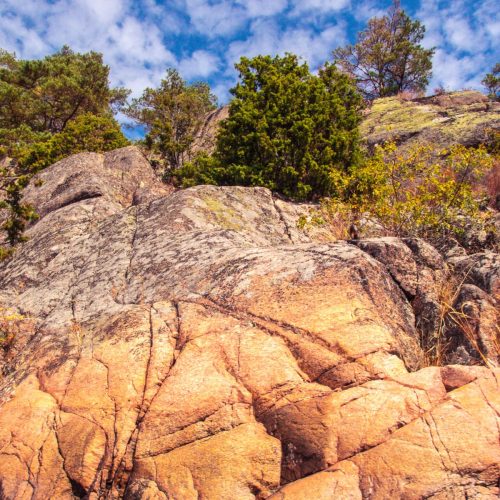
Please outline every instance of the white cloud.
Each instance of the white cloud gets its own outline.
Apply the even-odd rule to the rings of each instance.
[[[347,42],[348,21],[365,22],[369,17],[384,15],[389,1],[365,0],[356,1],[344,0],[167,0],[0,0],[0,47],[16,52],[20,58],[37,58],[52,53],[66,43],[78,51],[96,50],[103,53],[105,61],[111,68],[112,84],[129,87],[136,96],[147,86],[157,86],[167,67],[176,67],[186,79],[211,79],[216,93],[224,102],[228,97],[228,89],[235,81],[234,63],[243,55],[295,53],[307,60],[313,70],[330,58],[334,48]],[[448,88],[479,87],[481,78],[493,66],[500,36],[500,18],[496,0],[420,0],[416,16],[428,29],[423,45],[440,47],[434,59],[434,76],[430,86],[443,85]]]
[[[206,78],[217,71],[220,63],[219,58],[213,53],[203,50],[197,50],[189,57],[178,62],[178,67],[179,71],[184,78],[188,80],[197,77]]]
[[[24,57],[40,57],[44,55],[50,50],[50,46],[45,42],[37,31],[27,28],[20,17],[9,14],[2,14],[0,17],[0,47]]]
[[[185,0],[185,6],[186,12],[190,19],[193,27],[198,31],[209,37],[226,36],[234,33],[245,24],[247,19],[246,10],[242,5],[236,4],[230,0],[221,0],[213,2],[205,0]]]
[[[365,22],[374,17],[382,17],[387,13],[387,9],[381,7],[381,3],[376,0],[365,0],[361,2],[356,2],[355,6],[352,13],[356,20],[360,22]]]
[[[311,29],[300,27],[281,30],[277,22],[270,19],[263,19],[252,22],[250,36],[246,39],[233,42],[229,45],[227,59],[230,64],[229,68],[243,56],[252,57],[259,54],[281,55],[287,52],[293,53],[308,61],[312,69],[316,69],[320,65],[331,58],[331,51],[337,46],[346,43],[345,28],[343,24],[328,26],[318,33]]]
[[[115,22],[120,18],[122,12],[126,10],[127,6],[125,5],[129,2],[122,0],[77,0],[76,5],[83,10],[87,10],[99,24],[109,24]]]
[[[216,95],[218,100],[219,105],[223,105],[228,103],[231,97],[229,89],[235,86],[236,82],[236,78],[232,79],[227,79],[219,81],[212,89],[212,93]]]
[[[438,49],[435,54],[434,61],[433,79],[428,91],[432,92],[434,88],[441,86],[448,90],[456,90],[464,88],[475,87],[479,84],[478,75],[481,71],[484,60],[478,57],[465,56],[459,57],[442,49]]]
[[[423,45],[427,47],[437,47],[433,62],[433,77],[429,87],[429,91],[438,86],[442,86],[447,89],[456,90],[463,88],[471,88],[482,89],[481,80],[486,72],[490,70],[492,54],[498,53],[498,47],[500,31],[500,25],[498,9],[495,1],[490,0],[480,1],[451,0],[444,2],[437,0],[422,0],[420,9],[416,16],[425,25],[427,30]]]
[[[246,10],[247,17],[252,18],[267,16],[272,16],[278,14],[282,12],[287,8],[288,4],[288,0],[236,0],[236,4],[243,6]]]
[[[294,13],[300,14],[305,12],[312,11],[316,13],[324,13],[337,12],[342,10],[346,8],[350,5],[350,0],[292,0],[293,8]]]
[[[129,0],[61,0],[54,3],[38,0],[25,0],[20,7],[12,0],[3,0],[5,4],[0,4],[0,45],[8,50],[13,50],[22,58],[41,57],[53,52],[66,44],[77,51],[95,50],[103,53],[105,61],[110,67],[112,83],[116,85],[123,85],[131,89],[134,95],[139,94],[145,86],[157,85],[167,66],[177,65],[176,57],[165,45],[163,40],[164,32],[148,17],[138,18],[131,12],[132,4]]]
[[[481,50],[484,46],[485,42],[482,35],[481,31],[474,31],[471,27],[467,19],[459,16],[454,16],[446,19],[443,25],[445,37],[448,42],[456,49],[471,52],[477,49]]]
[[[498,2],[495,0],[483,0],[475,10],[475,16],[479,25],[484,32],[485,35],[491,43],[492,48],[496,51],[498,58],[498,47],[500,43],[500,9],[498,9]]]

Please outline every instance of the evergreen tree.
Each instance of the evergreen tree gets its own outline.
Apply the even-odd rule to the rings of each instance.
[[[497,63],[493,68],[491,73],[486,74],[484,78],[481,83],[485,86],[488,92],[488,96],[492,99],[496,100],[500,100],[500,63]]]
[[[216,108],[216,98],[210,91],[208,84],[200,82],[190,84],[186,83],[175,69],[168,69],[165,77],[157,89],[147,88],[140,98],[133,99],[131,104],[124,110],[127,115],[147,128],[146,144],[150,149],[159,153],[168,163],[172,170],[180,167],[208,113]]]
[[[196,164],[186,166],[179,174],[185,185],[201,182],[209,182],[217,184],[237,184],[251,186],[264,186],[296,199],[304,199],[333,194],[340,177],[359,162],[360,155],[358,129],[362,100],[348,77],[340,72],[332,65],[327,65],[316,75],[311,74],[306,63],[300,63],[296,55],[288,54],[282,57],[260,56],[250,59],[243,57],[236,66],[241,79],[231,91],[234,97],[229,106],[229,117],[221,125],[215,155],[211,160],[203,156]]]
[[[109,82],[109,67],[103,64],[102,55],[94,52],[79,54],[65,46],[60,51],[41,60],[18,60],[14,55],[0,49],[0,210],[3,221],[1,228],[7,232],[7,239],[11,245],[21,240],[26,223],[36,217],[34,210],[22,202],[22,191],[35,172],[66,156],[82,151],[104,151],[128,144],[112,114],[124,104],[129,92],[122,88],[111,88]],[[0,257],[7,252],[0,249]]]
[[[111,88],[109,82],[109,67],[103,64],[102,55],[95,52],[81,54],[73,52],[69,47],[65,46],[60,51],[41,60],[17,60],[13,54],[0,50],[0,129],[12,129],[26,124],[34,131],[57,133],[63,130],[69,121],[84,113],[91,113],[96,115],[109,113],[111,108],[115,110],[124,104],[129,92],[122,88]]]
[[[375,17],[369,20],[367,28],[358,34],[357,43],[336,49],[333,54],[337,66],[356,80],[359,89],[367,99],[391,96],[403,91],[420,92],[424,91],[432,74],[432,57],[435,49],[426,49],[419,43],[424,39],[425,27],[417,20],[413,20],[401,9],[399,1],[395,0],[387,15],[380,18]]]

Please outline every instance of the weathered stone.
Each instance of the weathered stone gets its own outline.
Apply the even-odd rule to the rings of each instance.
[[[191,160],[200,152],[212,153],[215,148],[217,134],[221,121],[227,118],[229,110],[228,106],[223,107],[211,112],[207,115],[203,124],[197,133],[191,149],[186,160]]]
[[[447,351],[450,362],[455,362],[454,354],[461,345],[466,350],[468,354],[478,362],[486,362],[498,367],[500,359],[500,321],[499,308],[495,299],[474,285],[462,285],[453,305],[453,310],[450,314],[448,327],[446,331],[447,337]]]
[[[416,326],[426,340],[439,330],[441,318],[440,290],[448,273],[442,257],[433,247],[421,239],[413,238],[405,238],[385,237],[383,238],[363,239],[356,242],[357,246],[382,263],[410,300],[416,317]]]
[[[500,297],[500,255],[490,251],[485,252],[471,255],[457,255],[447,260],[453,266],[456,273],[461,275],[465,283],[474,284],[494,297]]]
[[[444,148],[454,144],[463,144],[467,146],[475,146],[486,141],[491,130],[500,129],[500,105],[476,91],[451,92],[444,95],[412,99],[405,99],[399,96],[374,100],[361,125],[361,132],[369,146],[393,140],[401,146],[405,146],[421,143],[432,143]]]
[[[12,350],[0,359],[3,375],[0,379],[0,498],[33,498],[224,499],[269,498],[278,498],[332,498],[420,498],[428,495],[497,494],[493,479],[498,461],[498,403],[491,371],[477,367],[421,368],[424,359],[409,298],[431,292],[444,267],[432,248],[420,241],[372,240],[364,250],[346,242],[326,242],[323,235],[294,232],[303,208],[275,199],[267,189],[203,186],[162,195],[162,186],[141,154],[133,147],[101,155],[83,154],[64,160],[40,174],[44,185],[27,189],[27,198],[36,205],[42,218],[28,230],[28,239],[10,260],[0,263],[0,304],[23,315]]]
[[[297,500],[307,498],[311,491],[319,491],[315,498],[329,499],[342,498],[356,499],[365,498],[375,499],[398,498],[476,498],[493,499],[499,494],[498,479],[500,472],[500,455],[498,427],[499,392],[498,371],[496,376],[488,373],[479,379],[452,392],[431,410],[423,412],[421,416],[391,434],[384,442],[335,465],[324,471],[291,483],[270,498],[274,500]]]
[[[467,146],[475,146],[488,140],[492,131],[500,129],[500,104],[490,99],[478,91],[459,91],[439,95],[413,99],[400,96],[376,99],[365,113],[360,129],[362,136],[370,147],[392,140],[396,141],[401,146],[419,143],[433,143],[444,148],[454,144],[463,144]],[[220,122],[228,116],[229,108],[226,106],[207,115],[206,119],[195,140],[192,156],[200,151],[213,152]]]

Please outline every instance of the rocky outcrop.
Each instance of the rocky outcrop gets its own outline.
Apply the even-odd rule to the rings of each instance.
[[[28,240],[9,261],[0,264],[0,304],[23,317],[17,326],[15,342],[0,354],[0,498],[253,499],[338,498],[495,498],[499,493],[497,481],[500,472],[498,372],[480,366],[423,367],[425,357],[414,317],[424,314],[413,304],[418,297],[432,301],[433,285],[442,281],[446,266],[435,250],[419,240],[375,239],[354,244],[325,241],[324,235],[300,233],[295,222],[302,208],[274,198],[267,189],[205,186],[169,193],[156,180],[148,163],[134,147],[101,155],[83,154],[66,159],[41,173],[25,194],[42,216],[28,231]]]
[[[476,91],[462,91],[415,99],[407,99],[401,96],[379,99],[375,100],[367,111],[361,126],[361,132],[369,146],[393,140],[399,145],[409,145],[418,142],[430,143],[444,148],[457,143],[469,146],[476,146],[489,140],[492,132],[500,130],[500,103],[490,100],[484,95]]]
[[[449,325],[446,329],[448,357],[450,362],[476,362],[480,362],[482,357],[487,359],[496,366],[500,366],[500,310],[495,299],[475,285],[463,284],[460,289],[453,303],[453,311],[449,316]]]
[[[211,112],[207,115],[203,124],[197,132],[194,142],[188,154],[187,160],[191,160],[193,158],[200,152],[212,153],[215,148],[217,134],[221,121],[227,118],[229,113],[229,109],[228,105]]]
[[[500,297],[500,255],[490,251],[486,251],[470,255],[465,254],[452,256],[447,260],[454,268],[456,273],[462,276],[465,283],[474,284],[495,297]]]
[[[404,96],[398,96],[374,100],[366,111],[360,128],[361,134],[369,147],[392,140],[401,146],[422,142],[431,143],[445,148],[453,144],[463,144],[467,146],[475,146],[490,141],[494,131],[500,131],[500,103],[493,101],[478,91],[460,91],[420,98],[408,98]],[[217,132],[221,120],[227,118],[229,109],[225,106],[207,115],[204,125],[198,133],[194,144],[192,154],[202,151],[212,152],[215,146]]]
[[[447,268],[442,257],[432,246],[420,239],[386,237],[373,239],[364,239],[356,242],[359,247],[382,263],[403,291],[411,304],[416,317],[416,326],[422,336],[421,344],[425,349],[435,340],[431,338],[435,332],[439,331],[442,312],[440,293],[444,283],[448,276]]]

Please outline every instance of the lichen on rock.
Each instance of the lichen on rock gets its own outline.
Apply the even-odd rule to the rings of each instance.
[[[0,498],[53,498],[264,499],[345,498],[492,498],[499,494],[498,372],[484,367],[425,367],[413,302],[418,296],[433,302],[433,286],[443,280],[446,264],[433,248],[419,240],[374,239],[354,245],[344,241],[326,242],[322,236],[297,232],[295,222],[302,210],[261,188],[200,186],[171,193],[157,181],[149,164],[134,147],[100,155],[82,154],[66,159],[41,173],[42,187],[29,186],[26,194],[42,216],[28,231],[28,239],[10,260],[0,263],[0,303],[30,319],[30,327],[19,332],[19,347],[3,363],[0,385]],[[478,256],[472,277],[482,286],[494,287],[493,261]]]

